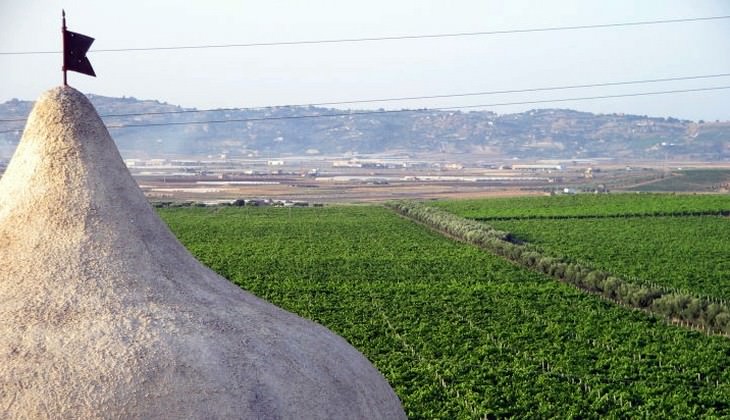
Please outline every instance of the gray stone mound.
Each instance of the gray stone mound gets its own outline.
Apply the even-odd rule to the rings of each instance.
[[[101,119],[85,96],[70,87],[58,87],[44,94],[34,106],[20,143],[0,183],[0,417],[24,419],[61,418],[168,418],[191,419],[241,418],[264,419],[390,419],[405,418],[399,400],[381,374],[351,345],[325,328],[280,309],[240,289],[194,260],[157,216],[130,175]]]

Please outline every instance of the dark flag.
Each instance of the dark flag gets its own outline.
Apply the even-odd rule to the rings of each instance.
[[[64,55],[63,60],[64,84],[66,84],[66,71],[73,71],[92,76],[96,76],[90,62],[86,56],[86,54],[94,40],[94,38],[67,30],[65,22],[65,12],[63,12],[63,26],[62,30],[63,36],[63,45]]]
[[[92,76],[96,76],[89,60],[86,56],[86,53],[95,39],[81,34],[80,34],[69,31],[65,31],[64,34],[65,49],[64,54],[64,68],[69,71],[74,71]]]

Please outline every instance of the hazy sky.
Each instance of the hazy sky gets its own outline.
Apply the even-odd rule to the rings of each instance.
[[[162,51],[112,52],[89,52],[97,79],[69,72],[69,84],[86,93],[154,99],[197,108],[262,106],[461,93],[726,73],[730,73],[730,20],[568,31],[374,42]],[[97,38],[92,49],[268,42],[505,30],[730,15],[730,0],[623,0],[601,1],[573,0],[432,1],[424,0],[349,0],[183,1],[0,0],[0,52],[60,50],[60,7],[66,8],[69,29]],[[710,120],[730,120],[730,89],[709,92],[488,108],[501,114],[536,108],[558,107],[605,113],[618,112]],[[530,93],[354,105],[350,108],[417,108],[483,104],[721,86],[730,86],[730,77],[703,80]],[[0,102],[15,97],[33,100],[43,91],[61,83],[61,54],[37,55],[0,55]]]

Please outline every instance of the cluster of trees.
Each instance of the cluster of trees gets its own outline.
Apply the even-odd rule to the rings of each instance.
[[[464,218],[440,209],[411,201],[401,201],[388,203],[389,207],[402,215],[422,223],[462,241],[476,245],[530,268],[558,278],[579,288],[599,295],[621,304],[646,310],[665,317],[674,322],[678,322],[717,333],[730,334],[730,308],[727,304],[693,296],[660,287],[634,283],[594,268],[560,258],[544,255],[541,251],[527,245],[519,243],[510,233],[497,230],[481,222]]]
[[[403,215],[428,225],[437,229],[442,232],[468,242],[481,245],[492,239],[497,239],[501,241],[510,241],[513,239],[509,233],[498,230],[478,221],[464,218],[457,216],[452,213],[433,207],[423,205],[413,201],[399,201],[386,204],[391,208]]]

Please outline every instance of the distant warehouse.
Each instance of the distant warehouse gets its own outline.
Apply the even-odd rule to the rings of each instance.
[[[517,170],[535,172],[558,171],[562,171],[563,169],[562,165],[554,165],[532,164],[516,164],[512,165],[512,170]]]

